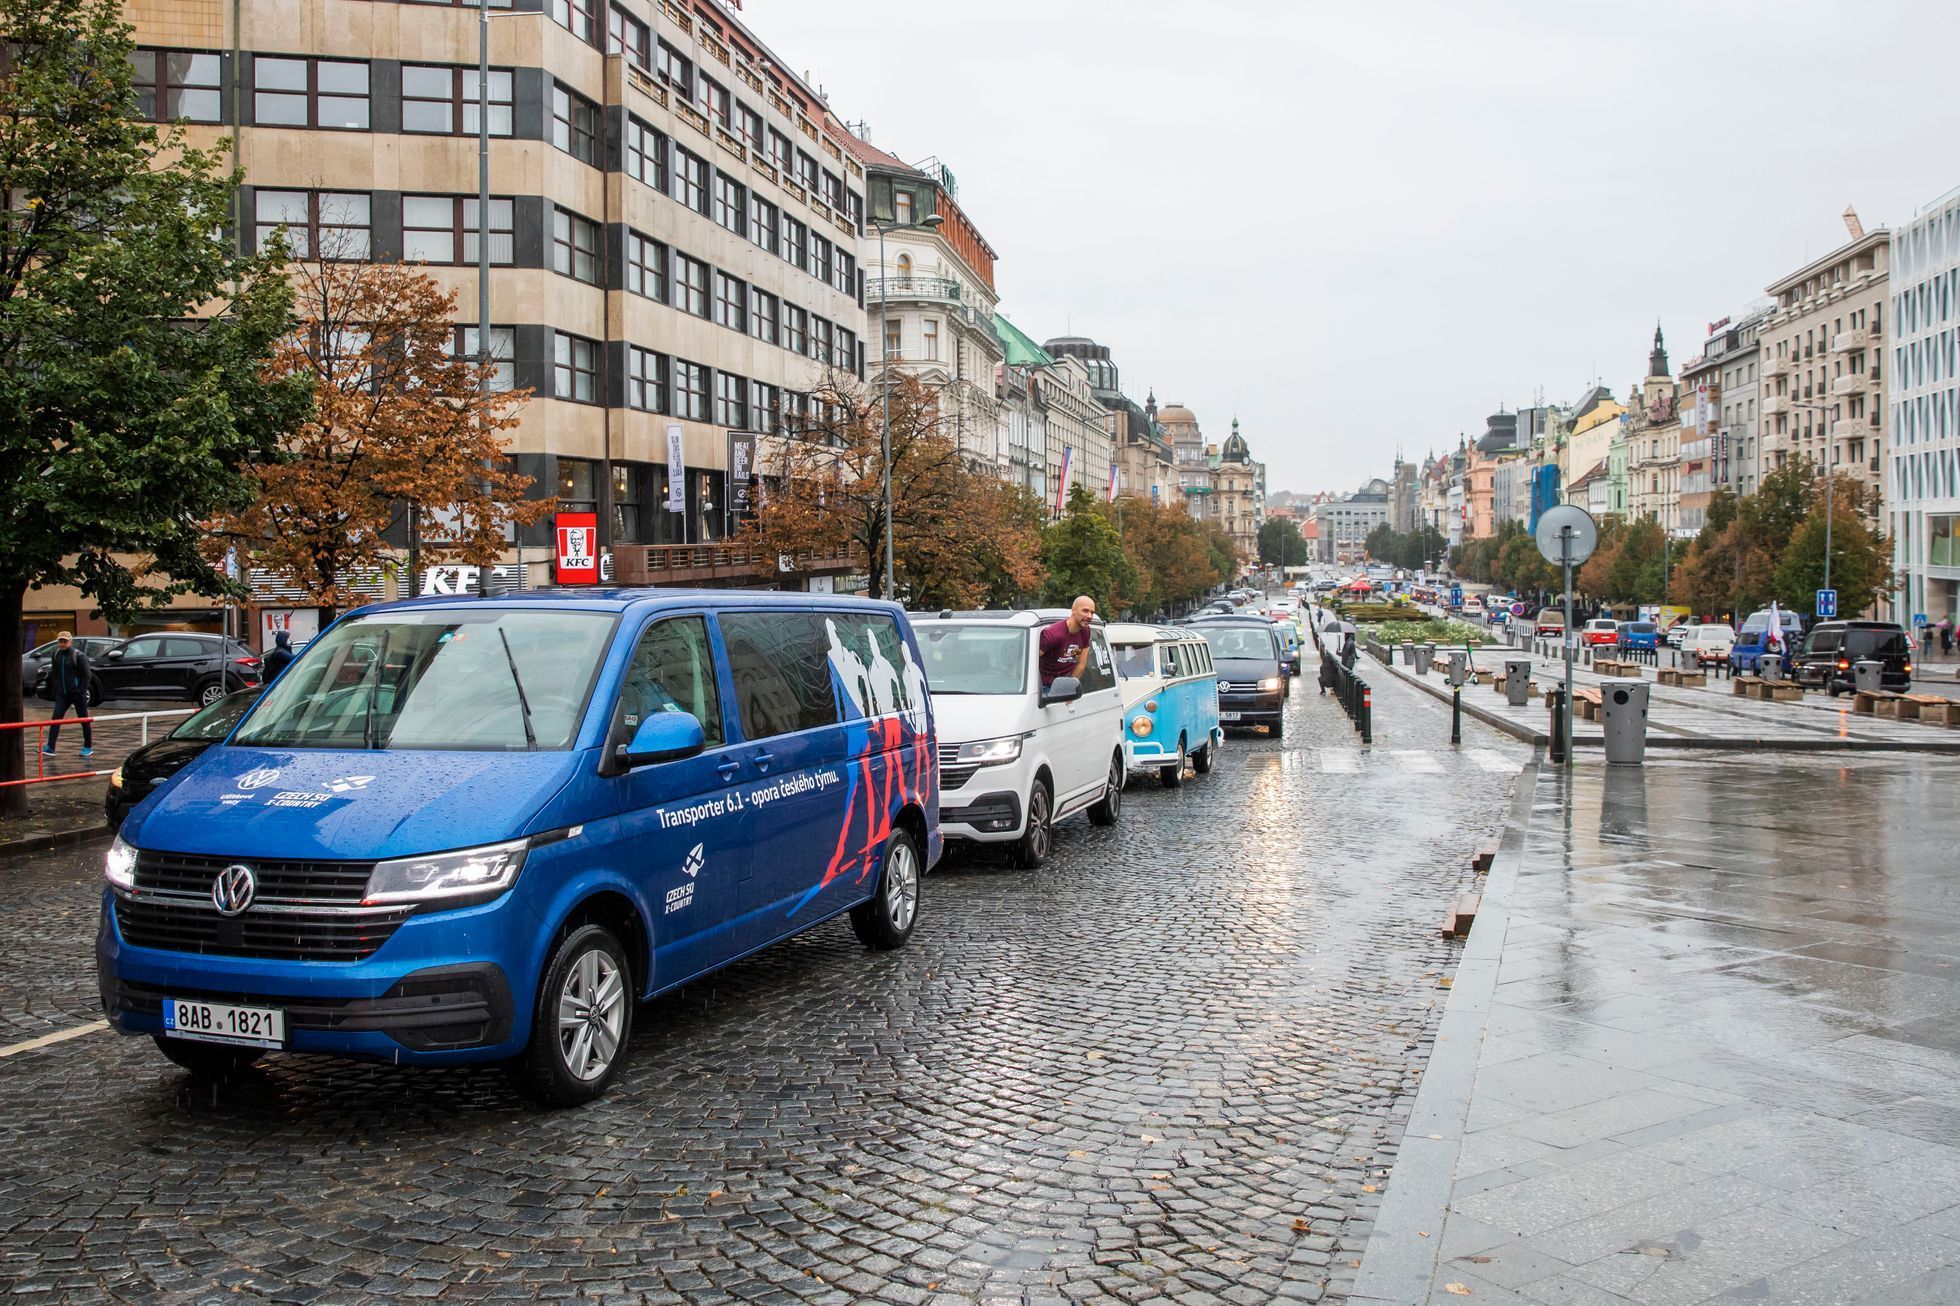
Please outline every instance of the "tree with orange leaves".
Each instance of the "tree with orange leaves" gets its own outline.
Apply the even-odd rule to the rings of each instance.
[[[292,580],[320,610],[322,626],[352,600],[347,579],[396,565],[388,534],[406,519],[424,564],[456,562],[487,568],[497,563],[510,527],[538,521],[553,506],[550,500],[524,500],[532,479],[509,470],[506,433],[516,425],[528,392],[486,385],[497,364],[459,355],[454,348],[456,297],[423,273],[401,264],[338,261],[296,264],[292,273],[300,327],[281,344],[273,369],[310,378],[315,396],[315,414],[283,440],[278,458],[251,469],[258,491],[252,504],[215,523],[214,540],[237,545],[259,566]]]
[[[1002,606],[1023,602],[1040,586],[1040,508],[1025,492],[965,467],[955,443],[944,433],[938,393],[915,378],[893,376],[890,399],[893,542],[899,600],[915,608]],[[850,377],[832,372],[810,394],[810,415],[798,428],[767,440],[758,458],[761,504],[742,530],[768,552],[795,555],[828,553],[847,547],[865,559],[872,595],[884,594],[883,415],[881,400]]]

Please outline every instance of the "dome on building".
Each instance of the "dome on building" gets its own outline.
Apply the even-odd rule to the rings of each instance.
[[[1179,404],[1173,403],[1159,410],[1157,418],[1160,425],[1167,426],[1174,424],[1188,424],[1195,427],[1199,421],[1189,409]]]
[[[1252,461],[1248,445],[1239,433],[1239,423],[1235,417],[1232,426],[1232,432],[1221,448],[1221,461],[1248,464]]]

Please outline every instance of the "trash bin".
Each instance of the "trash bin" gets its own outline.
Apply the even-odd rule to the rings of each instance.
[[[1532,665],[1529,658],[1510,658],[1505,661],[1506,691],[1507,701],[1510,706],[1526,706],[1529,700],[1529,687]]]
[[[1451,652],[1448,657],[1447,664],[1448,681],[1454,687],[1459,687],[1466,683],[1468,671],[1467,653]]]
[[[1401,645],[1404,665],[1415,666],[1415,644],[1411,641],[1404,641]]]
[[[1650,686],[1645,683],[1609,683],[1602,688],[1603,729],[1606,760],[1610,763],[1638,765],[1644,763],[1645,741]]]
[[[1853,664],[1854,686],[1857,693],[1880,693],[1883,688],[1882,681],[1883,663],[1871,660],[1860,660]]]
[[[1414,666],[1417,673],[1426,675],[1430,670],[1435,651],[1435,646],[1432,642],[1415,646],[1414,653]]]
[[[1773,683],[1783,681],[1783,667],[1781,655],[1765,652],[1760,656],[1757,666],[1757,674],[1762,680]]]

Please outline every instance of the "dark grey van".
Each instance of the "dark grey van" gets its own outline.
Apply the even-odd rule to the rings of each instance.
[[[1860,661],[1878,661],[1881,665],[1881,685],[1885,690],[1902,692],[1911,688],[1911,643],[1903,627],[1893,622],[1854,621],[1823,621],[1812,628],[1794,664],[1793,677],[1801,684],[1826,689],[1834,697],[1855,688],[1854,667]]]

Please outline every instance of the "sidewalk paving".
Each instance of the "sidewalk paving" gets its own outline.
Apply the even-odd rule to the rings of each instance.
[[[1489,882],[1355,1288],[1354,1301],[1551,1303],[1832,1302],[1930,1303],[1960,1301],[1960,900],[1952,889],[1953,846],[1944,817],[1960,763],[1874,754],[1842,758],[1675,755],[1638,767],[1539,767],[1529,772]]]
[[[1701,687],[1662,686],[1654,682],[1655,667],[1644,668],[1641,680],[1649,686],[1649,747],[1846,748],[1891,748],[1901,745],[1917,750],[1960,753],[1960,730],[1915,720],[1883,720],[1854,713],[1851,695],[1834,698],[1819,692],[1806,693],[1801,701],[1774,703],[1736,697],[1730,680],[1712,678]],[[1489,686],[1489,679],[1510,658],[1532,657],[1534,680],[1543,691],[1563,682],[1563,662],[1501,645],[1476,649],[1473,665],[1484,674],[1485,684],[1463,687],[1464,703],[1482,718],[1519,737],[1542,741],[1549,727],[1549,712],[1540,699],[1515,708]],[[1416,676],[1397,650],[1390,671],[1401,679],[1448,692],[1441,661],[1424,677]],[[1574,684],[1587,687],[1631,683],[1575,664]],[[1601,723],[1574,718],[1574,741],[1582,747],[1603,739]]]

